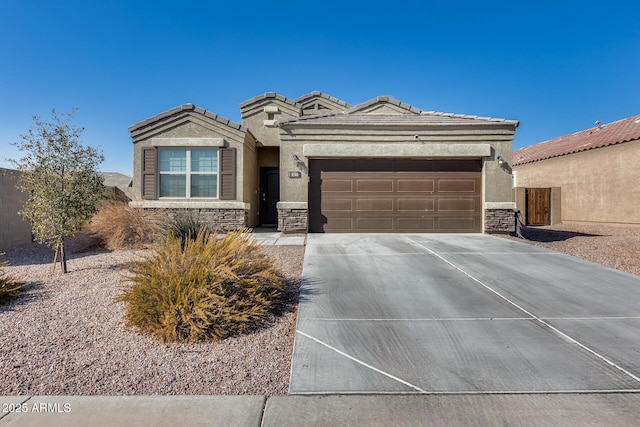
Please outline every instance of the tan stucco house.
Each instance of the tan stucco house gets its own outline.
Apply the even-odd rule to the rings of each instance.
[[[313,92],[294,99],[273,93],[265,93],[240,104],[241,123],[232,122],[193,104],[185,104],[135,124],[129,128],[134,148],[133,205],[147,209],[197,209],[221,229],[274,225],[284,232],[506,232],[513,230],[515,205],[512,201],[510,164],[517,121],[422,110],[389,97],[378,97],[356,106],[319,92]]]
[[[528,225],[546,225],[560,223],[585,223],[640,224],[640,145],[640,115],[602,125],[597,121],[595,127],[519,149],[513,153],[514,197],[518,208],[522,214],[524,223]]]
[[[0,248],[4,248],[19,244],[31,242],[33,239],[31,229],[31,224],[27,221],[22,219],[18,213],[27,199],[26,194],[22,192],[16,187],[20,174],[19,170],[0,168]]]

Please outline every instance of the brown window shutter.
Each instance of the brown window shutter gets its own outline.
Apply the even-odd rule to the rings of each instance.
[[[235,200],[236,196],[236,148],[224,148],[219,150],[220,154],[220,188],[219,199],[224,200]]]
[[[157,199],[157,149],[153,147],[143,149],[142,168],[142,199],[153,200]]]

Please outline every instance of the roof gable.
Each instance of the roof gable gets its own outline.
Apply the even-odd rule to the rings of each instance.
[[[345,111],[346,114],[360,113],[379,114],[420,114],[422,110],[388,96],[379,96],[377,97],[357,105]]]
[[[297,117],[301,115],[301,105],[291,98],[287,98],[274,92],[268,92],[250,99],[239,104],[242,119],[244,120],[256,114],[262,113],[264,111],[264,107],[271,105],[278,105],[282,111],[286,112],[288,115]]]
[[[231,121],[214,113],[205,110],[192,104],[183,104],[179,106],[156,115],[133,125],[128,128],[134,143],[141,140],[163,132],[169,127],[176,127],[188,122],[198,121],[202,125],[207,125],[207,123],[214,127],[224,126],[233,132],[240,133],[247,133],[247,128],[237,123]]]
[[[325,114],[331,112],[339,112],[351,107],[351,105],[341,100],[318,91],[314,91],[295,99],[295,101],[301,105],[302,111],[302,115],[310,115]]]
[[[290,98],[287,98],[274,92],[267,92],[257,96],[243,102],[239,104],[239,108],[242,110],[252,106],[255,104],[259,104],[265,101],[278,101],[282,103],[287,104],[295,108],[300,108],[300,105],[294,100]]]
[[[514,166],[524,164],[575,153],[640,139],[640,115],[636,115],[631,117],[581,131],[549,140],[519,149],[513,153],[513,162]]]

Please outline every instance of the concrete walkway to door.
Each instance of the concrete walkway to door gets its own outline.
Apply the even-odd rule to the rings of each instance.
[[[518,394],[568,394],[601,393],[606,395],[631,393],[635,406],[640,402],[640,291],[640,277],[599,266],[562,254],[522,243],[487,235],[417,234],[396,235],[382,234],[309,234],[307,243],[290,390],[291,394]]]

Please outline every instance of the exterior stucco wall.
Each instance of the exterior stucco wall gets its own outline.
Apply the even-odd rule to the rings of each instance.
[[[239,146],[237,152],[243,151],[242,159],[243,165],[238,167],[236,174],[237,185],[243,185],[242,195],[237,195],[237,199],[249,204],[246,226],[251,227],[258,225],[259,193],[259,181],[258,154],[255,145],[255,139],[248,132],[242,145],[242,151]],[[240,163],[240,158],[238,157],[238,166]]]
[[[561,187],[561,210],[562,222],[591,222],[621,224],[640,224],[640,167],[640,140],[615,145],[549,159],[514,167],[516,187],[534,188]]]
[[[0,248],[3,248],[19,244],[31,242],[32,238],[30,223],[22,219],[18,214],[27,198],[16,186],[16,182],[19,175],[19,171],[8,169],[0,168]]]
[[[272,123],[266,122],[270,117],[277,122],[281,122],[299,117],[301,113],[300,109],[289,104],[275,99],[266,99],[254,104],[241,108],[242,124],[249,129],[259,142],[258,146],[280,146],[279,129]],[[265,111],[265,107],[277,107],[278,111],[271,114]]]
[[[332,129],[304,127],[293,129],[287,128],[281,129],[280,165],[281,171],[281,202],[308,202],[308,170],[310,157],[305,156],[305,146],[317,146],[318,144],[337,145],[349,144],[355,146],[360,145],[364,148],[359,156],[364,157],[372,156],[371,147],[381,143],[386,148],[395,144],[399,149],[407,146],[424,147],[431,145],[442,147],[442,152],[433,157],[452,158],[464,156],[464,150],[446,150],[448,145],[458,147],[465,145],[474,146],[488,146],[489,150],[482,157],[484,162],[483,171],[483,203],[503,202],[512,203],[512,182],[510,169],[512,148],[512,141],[515,131],[513,126],[494,126],[460,127],[449,126],[441,127],[407,129],[387,128],[382,129],[338,127]],[[288,171],[301,171],[303,178],[288,178]],[[507,162],[503,167],[499,165],[497,159],[498,154]],[[296,162],[292,159],[295,154],[302,162]],[[419,147],[416,152],[423,150]]]
[[[236,202],[243,202],[248,212],[248,226],[254,226],[257,222],[257,209],[258,203],[257,184],[258,180],[257,155],[255,145],[255,140],[251,134],[239,131],[213,121],[209,121],[192,114],[186,114],[187,120],[176,126],[169,126],[165,129],[161,129],[146,138],[137,140],[134,144],[133,164],[133,199],[140,207],[150,203],[142,201],[141,177],[142,173],[142,153],[144,148],[155,146],[164,139],[173,138],[214,138],[223,139],[225,147],[236,148]],[[184,200],[183,205],[189,205],[194,208],[212,209],[217,202],[223,208],[225,201]],[[150,204],[160,205],[160,200]]]

